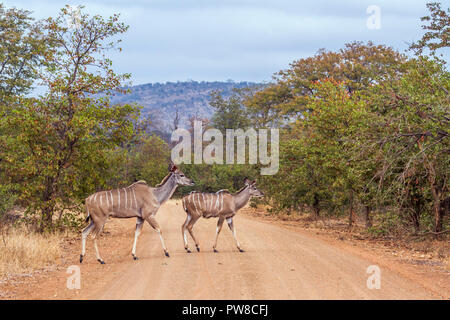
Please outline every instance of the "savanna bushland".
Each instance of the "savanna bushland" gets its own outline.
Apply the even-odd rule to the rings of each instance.
[[[350,225],[361,216],[367,232],[375,236],[431,235],[445,237],[449,229],[450,107],[450,79],[447,64],[440,54],[449,47],[449,10],[438,3],[428,3],[428,16],[423,17],[423,37],[404,53],[384,44],[354,41],[335,51],[320,48],[315,55],[293,61],[287,69],[276,72],[271,83],[236,89],[233,94],[224,96],[218,91],[213,92],[209,102],[215,113],[208,119],[191,113],[190,120],[202,120],[204,129],[213,127],[219,129],[280,128],[280,168],[275,176],[259,176],[260,165],[182,165],[182,171],[196,182],[195,189],[200,191],[237,190],[245,177],[258,178],[258,185],[267,195],[262,201],[273,213],[306,211],[312,218],[347,217]],[[66,6],[58,16],[36,21],[28,11],[0,5],[0,221],[3,240],[0,245],[6,246],[16,227],[44,235],[67,229],[79,230],[84,222],[84,197],[96,191],[124,186],[142,178],[153,186],[165,176],[170,155],[171,141],[154,133],[151,118],[140,116],[140,106],[132,103],[111,104],[111,95],[126,93],[130,74],[116,74],[107,53],[120,49],[120,39],[129,29],[117,14],[107,18],[82,13],[76,27],[66,24],[71,14]],[[171,131],[178,126],[179,114],[173,114]],[[178,196],[193,190],[186,187],[177,191]]]

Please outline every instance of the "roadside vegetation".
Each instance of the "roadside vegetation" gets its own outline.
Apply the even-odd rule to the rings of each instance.
[[[319,50],[315,55],[292,62],[288,69],[277,72],[272,83],[259,87],[240,89],[225,97],[219,92],[212,94],[210,103],[216,112],[211,119],[202,119],[205,128],[213,127],[223,131],[228,128],[280,128],[280,170],[276,175],[259,177],[259,165],[183,165],[183,171],[196,182],[195,189],[200,191],[237,190],[245,177],[258,178],[258,186],[267,194],[263,201],[252,205],[264,205],[274,214],[306,213],[314,220],[332,217],[345,217],[351,227],[359,217],[368,233],[375,236],[429,235],[447,237],[449,228],[450,193],[449,189],[450,147],[450,78],[447,65],[440,54],[449,47],[450,10],[437,3],[428,3],[429,15],[423,18],[425,32],[422,39],[411,45],[409,53],[401,53],[383,44],[352,42],[337,51]],[[128,86],[129,74],[116,74],[107,53],[113,50],[120,50],[120,37],[128,28],[117,14],[107,18],[82,13],[74,26],[66,23],[73,18],[66,6],[57,17],[36,21],[28,11],[0,5],[0,227],[2,234],[0,245],[0,270],[9,270],[16,260],[25,268],[44,265],[58,256],[56,236],[62,230],[79,230],[84,224],[84,198],[93,192],[126,185],[142,178],[153,186],[165,176],[170,155],[170,142],[151,133],[151,119],[140,116],[140,106],[133,104],[110,104],[110,96]],[[11,222],[13,207],[24,208],[23,214]],[[179,188],[177,195],[188,193],[193,188]],[[40,93],[32,94],[37,85]]]
[[[366,231],[373,236],[448,236],[450,201],[449,179],[450,169],[450,79],[447,65],[440,53],[449,48],[450,9],[442,8],[439,3],[428,3],[429,16],[423,17],[425,34],[421,40],[412,44],[408,52],[401,53],[386,45],[353,41],[337,51],[319,50],[314,56],[293,61],[288,69],[277,72],[272,83],[265,87],[236,91],[235,95],[225,99],[218,94],[212,96],[211,105],[217,110],[211,120],[204,120],[204,126],[218,128],[280,128],[280,170],[275,176],[260,176],[258,184],[266,193],[264,203],[273,214],[309,214],[313,220],[335,217],[347,220],[349,228],[358,220],[363,222]],[[206,191],[225,187],[235,190],[239,188],[243,177],[249,175],[258,176],[258,166],[221,165],[205,166],[190,165],[185,171]]]

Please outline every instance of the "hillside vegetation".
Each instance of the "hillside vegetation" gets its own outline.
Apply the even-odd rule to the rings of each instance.
[[[235,82],[230,80],[226,82],[217,81],[211,82],[202,81],[200,82],[195,81],[156,83],[143,84],[124,88],[129,92],[125,93],[116,93],[111,98],[111,104],[120,104],[135,103],[142,106],[141,117],[150,117],[153,124],[153,129],[166,133],[173,130],[173,122],[177,111],[181,119],[179,125],[186,126],[189,122],[189,118],[194,116],[207,119],[213,115],[214,110],[209,104],[212,92],[220,92],[223,97],[227,98],[231,96],[234,89],[239,89],[256,86],[256,83],[248,82]]]

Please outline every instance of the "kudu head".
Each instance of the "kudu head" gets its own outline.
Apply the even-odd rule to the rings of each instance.
[[[169,166],[169,172],[172,172],[172,175],[175,180],[175,183],[179,185],[186,186],[192,186],[195,184],[194,183],[190,178],[186,177],[184,173],[180,170],[179,169],[175,164],[171,162]]]
[[[256,187],[256,180],[252,181],[248,180],[250,179],[245,178],[244,182],[246,186],[246,191],[247,189],[251,197],[263,197],[264,195],[264,193],[258,189]]]

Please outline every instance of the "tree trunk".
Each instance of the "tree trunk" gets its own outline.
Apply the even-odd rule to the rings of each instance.
[[[434,223],[434,232],[438,232],[442,231],[442,220],[443,214],[442,216],[443,211],[441,209],[441,202],[439,197],[439,193],[435,186],[432,186],[431,188],[433,199],[433,203]]]
[[[450,213],[450,197],[448,197],[441,201],[441,218],[442,220],[445,215],[449,215]]]
[[[353,221],[353,190],[350,190],[349,201],[349,227],[352,227]]]
[[[316,193],[314,196],[314,200],[313,207],[314,217],[315,219],[319,218],[320,209],[319,204],[319,199]]]
[[[365,226],[366,228],[370,228],[372,225],[370,214],[371,211],[371,207],[367,205],[366,205],[363,212],[364,222],[365,220]]]
[[[43,232],[48,229],[52,227],[53,219],[52,221],[54,208],[52,201],[54,190],[54,184],[55,178],[51,177],[47,177],[46,182],[46,187],[42,197],[41,213],[41,217],[38,228],[38,232]]]

